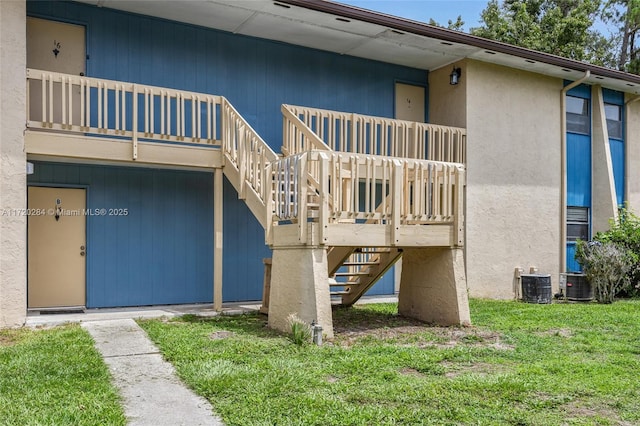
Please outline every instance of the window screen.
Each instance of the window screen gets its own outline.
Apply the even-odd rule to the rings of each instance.
[[[623,139],[622,112],[620,105],[605,104],[605,111],[608,133],[609,137],[617,139]]]
[[[566,111],[567,131],[569,132],[585,134],[590,134],[590,126],[589,103],[587,99],[570,96],[566,96]]]
[[[589,209],[585,207],[575,207],[569,206],[567,209],[567,241],[575,241],[579,239],[581,240],[588,241],[590,237],[589,234]]]

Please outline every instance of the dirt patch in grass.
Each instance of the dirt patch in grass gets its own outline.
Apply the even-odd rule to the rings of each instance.
[[[434,334],[439,338],[430,345],[439,348],[452,348],[461,345],[476,347],[489,347],[500,350],[513,350],[514,346],[503,342],[501,334],[496,332],[478,329],[473,327],[460,328],[444,327],[430,327],[429,331]]]
[[[546,331],[540,332],[536,332],[535,334],[542,337],[553,336],[557,336],[566,338],[570,338],[573,337],[573,332],[569,329],[563,328],[559,328],[561,329],[551,329]]]
[[[450,378],[454,378],[466,374],[474,374],[482,376],[488,376],[494,374],[504,373],[508,371],[508,367],[505,365],[499,365],[482,362],[476,362],[467,364],[455,363],[447,361],[443,361],[439,364],[446,369],[445,377]]]
[[[403,368],[400,372],[401,374],[411,376],[419,377],[423,377],[425,375],[419,371],[412,368]]]
[[[338,345],[347,347],[351,346],[361,339],[368,338],[373,338],[381,340],[392,340],[404,346],[427,348],[432,347],[440,349],[454,348],[460,345],[475,347],[489,347],[500,350],[513,350],[514,346],[503,342],[501,334],[472,327],[436,327],[417,322],[413,324],[382,327],[377,328],[369,327],[357,327],[349,328],[348,325],[335,330],[335,341]]]
[[[222,330],[218,331],[217,331],[210,334],[209,337],[212,340],[219,340],[228,338],[233,336],[234,334],[233,332]]]
[[[0,347],[7,347],[12,346],[18,343],[19,339],[20,340],[16,333],[12,333],[12,332],[7,330],[5,331],[0,331]]]
[[[573,401],[567,404],[563,407],[566,414],[565,416],[566,420],[592,418],[598,418],[607,419],[617,426],[633,426],[635,423],[628,422],[620,419],[615,410],[597,403],[592,405],[588,405],[583,401],[577,400],[579,401]],[[563,423],[563,425],[568,425],[571,423]]]
[[[327,377],[326,380],[329,383],[334,383],[338,382],[339,379],[336,377],[331,375]]]

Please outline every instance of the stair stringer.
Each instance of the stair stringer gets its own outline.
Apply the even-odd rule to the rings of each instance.
[[[402,248],[392,247],[388,251],[377,254],[378,265],[367,265],[361,269],[369,274],[359,276],[357,282],[351,285],[346,284],[345,289],[346,293],[342,295],[342,305],[347,306],[351,306],[358,300],[393,266],[402,255]]]

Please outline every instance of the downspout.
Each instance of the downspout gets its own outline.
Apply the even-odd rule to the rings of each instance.
[[[624,198],[625,202],[628,202],[630,198],[629,187],[630,178],[629,169],[630,171],[629,162],[629,156],[627,150],[630,138],[629,137],[628,124],[629,110],[629,105],[638,101],[640,101],[640,95],[638,95],[624,102],[625,109],[624,113],[625,127],[625,134],[624,147],[625,151],[624,155],[625,161],[625,174],[624,178],[625,186],[625,194]]]
[[[561,191],[560,202],[561,206],[560,221],[560,272],[566,271],[566,245],[567,241],[566,224],[566,216],[567,208],[566,204],[567,192],[567,139],[566,134],[567,130],[566,115],[566,93],[570,90],[586,81],[590,76],[590,71],[586,70],[584,76],[564,87],[561,91]]]

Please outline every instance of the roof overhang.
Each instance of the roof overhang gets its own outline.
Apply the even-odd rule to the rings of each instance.
[[[431,71],[467,58],[575,81],[588,71],[592,74],[585,82],[640,95],[640,76],[576,61],[429,25],[423,23],[324,0],[191,0],[169,1],[117,0],[77,0],[85,3],[207,27],[242,35],[267,39],[348,55],[423,69]]]

